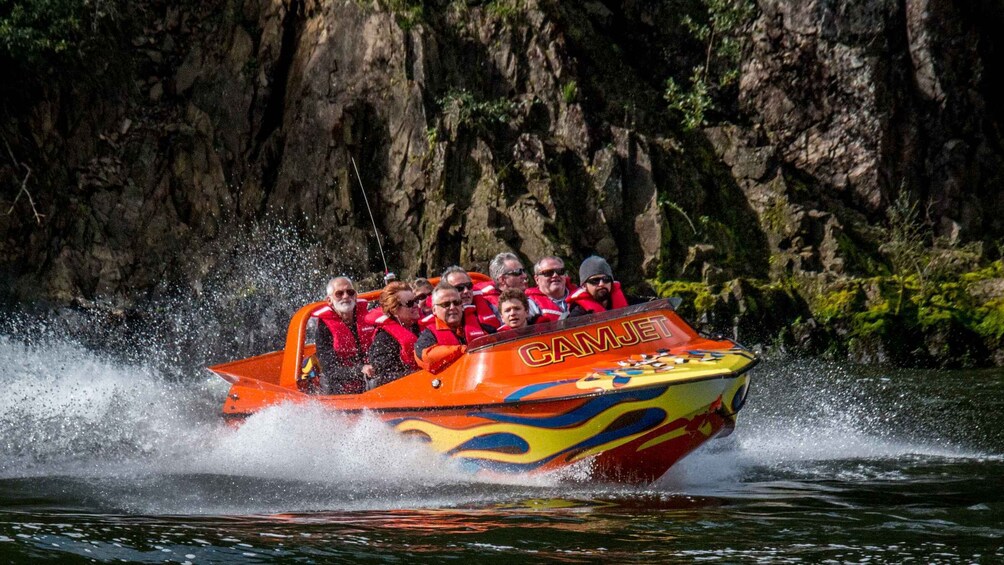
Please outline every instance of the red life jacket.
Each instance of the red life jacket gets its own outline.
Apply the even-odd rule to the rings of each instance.
[[[589,294],[585,286],[583,286],[570,295],[566,301],[570,307],[576,304],[591,313],[603,312],[607,310]],[[614,281],[612,287],[610,295],[611,309],[623,308],[629,305],[624,295],[621,290],[620,282]]]
[[[367,323],[374,326],[378,325],[378,320],[384,315],[381,306],[376,306],[375,308],[369,309],[365,317]]]
[[[479,297],[486,301],[494,307],[497,308],[500,294],[500,292],[495,286],[493,281],[487,281],[485,282],[479,283],[473,288],[473,292],[476,299]]]
[[[538,307],[541,313],[533,323],[543,323],[560,320],[565,314],[551,298],[537,287],[527,288],[525,293],[528,299],[535,303]],[[566,308],[571,306],[569,300],[571,296],[578,288],[566,278],[566,287],[567,291],[566,300]]]
[[[330,305],[326,305],[311,314],[327,326],[333,336],[333,350],[340,361],[347,366],[351,365],[359,358],[365,355],[372,343],[375,332],[372,322],[367,320],[367,300],[357,300],[355,315],[358,341],[351,330],[332,309]]]
[[[482,324],[490,327],[497,328],[503,325],[501,321],[492,309],[487,299],[481,296],[475,295],[473,300],[473,304],[478,321]],[[497,305],[497,296],[496,303]]]
[[[414,347],[417,340],[417,336],[394,319],[381,313],[380,317],[376,317],[375,324],[379,330],[384,330],[393,337],[398,343],[400,347],[400,357],[405,366],[414,369],[419,368],[414,357]]]
[[[434,326],[435,317],[434,313],[431,313],[419,319],[418,323],[420,331]]]
[[[464,332],[467,343],[469,343],[474,339],[488,334],[482,327],[477,313],[477,308],[471,305],[464,307]]]

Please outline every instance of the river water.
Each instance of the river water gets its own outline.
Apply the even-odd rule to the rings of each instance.
[[[474,561],[661,562],[1000,562],[1004,557],[1004,438],[998,423],[1004,396],[1004,371],[938,372],[865,368],[817,361],[769,360],[756,368],[750,399],[732,436],[709,443],[650,486],[634,487],[586,482],[575,476],[487,478],[472,476],[370,420],[350,424],[312,407],[277,407],[255,416],[239,429],[224,425],[217,416],[226,383],[199,371],[183,379],[155,364],[129,360],[66,341],[37,342],[8,334],[0,339],[0,563],[117,561],[195,563],[374,561],[405,562],[469,559]]]
[[[313,407],[278,406],[254,416],[238,429],[222,423],[218,415],[227,384],[201,367],[280,347],[287,318],[296,307],[323,294],[324,273],[304,272],[297,258],[324,253],[287,229],[241,229],[206,252],[204,277],[145,306],[154,315],[143,319],[66,310],[25,315],[0,314],[0,563],[77,562],[226,563],[285,562],[592,562],[886,562],[959,563],[1004,561],[1004,432],[999,422],[1004,400],[1004,371],[908,371],[769,357],[754,370],[750,396],[733,435],[712,442],[645,487],[590,483],[577,475],[491,478],[470,475],[372,419],[351,423]]]

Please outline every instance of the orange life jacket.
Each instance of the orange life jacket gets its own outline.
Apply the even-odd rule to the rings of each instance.
[[[474,338],[486,335],[485,331],[481,326],[479,317],[477,313],[477,308],[473,305],[464,305],[464,318],[463,318],[465,337],[468,343]],[[442,323],[438,323],[435,314],[430,314],[419,320],[419,329],[431,329],[435,332]],[[497,328],[499,324],[493,313],[494,324],[485,324]]]
[[[460,357],[467,350],[467,345],[461,343],[457,335],[440,319],[434,317],[432,326],[427,328],[436,337],[437,343],[414,355],[419,366],[435,374],[447,367]],[[484,330],[478,324],[474,315],[465,316],[464,336],[467,344],[473,339],[485,334]],[[473,320],[477,331],[469,326],[469,320]],[[472,313],[474,308],[468,307]]]

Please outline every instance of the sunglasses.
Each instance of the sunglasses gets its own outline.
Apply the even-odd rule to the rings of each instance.
[[[332,293],[332,296],[337,299],[344,297],[352,297],[356,296],[356,291],[353,289],[349,289],[345,290],[338,290]]]
[[[554,269],[549,269],[540,271],[537,275],[542,276],[549,278],[556,275],[559,276],[565,276],[566,272],[565,268],[556,268]]]
[[[447,301],[435,304],[435,306],[446,309],[453,307],[459,307],[463,304],[461,300],[450,300],[452,301]]]
[[[406,308],[413,308],[418,306],[421,301],[420,299],[416,297],[409,301],[403,302],[400,305]]]
[[[524,268],[517,268],[519,269],[514,269],[514,270],[503,273],[503,276],[523,276],[526,272]]]
[[[601,284],[610,284],[613,282],[613,278],[609,276],[600,276],[592,277],[586,280],[585,284],[593,285],[593,286]]]
[[[416,294],[415,299],[419,301],[423,301],[427,299],[430,295],[429,293],[424,293],[426,294]]]
[[[471,290],[473,289],[473,285],[472,281],[467,283],[463,283],[455,285],[454,286],[455,289],[459,292],[463,292],[467,290]]]

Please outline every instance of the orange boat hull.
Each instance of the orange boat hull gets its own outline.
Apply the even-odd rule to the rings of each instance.
[[[312,352],[312,346],[302,342],[309,305],[295,315],[288,334],[302,336],[287,342],[287,350],[211,368],[233,383],[222,411],[226,417],[243,418],[273,404],[288,402],[318,402],[342,413],[372,412],[401,433],[419,439],[471,469],[508,473],[549,472],[576,464],[596,479],[636,483],[654,480],[684,456],[715,436],[732,429],[749,387],[748,370],[756,364],[756,356],[730,341],[702,338],[674,313],[667,301],[658,302],[491,336],[473,342],[467,354],[438,375],[419,371],[360,395],[314,396],[300,391],[297,382],[297,370]]]

